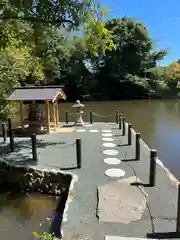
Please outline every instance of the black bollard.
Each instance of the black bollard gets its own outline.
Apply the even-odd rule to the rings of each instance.
[[[35,161],[37,161],[37,143],[36,134],[32,134],[31,138],[32,146],[32,159]]]
[[[10,134],[12,133],[10,133],[12,130],[12,125],[11,118],[8,118],[8,135],[10,138]]]
[[[6,125],[4,122],[2,125],[2,134],[4,143],[6,143],[7,137],[7,130]]]
[[[67,125],[68,123],[68,111],[66,109],[65,119]]]
[[[123,116],[122,118],[122,136],[125,136],[126,130],[125,118]]]
[[[178,192],[177,207],[177,213],[176,228],[176,233],[180,233],[180,184],[178,184]]]
[[[10,151],[13,152],[14,152],[15,147],[14,144],[15,146],[14,141],[14,135],[12,131],[12,129],[9,133],[10,145]]]
[[[116,110],[116,124],[118,124],[119,116],[119,112],[120,111]]]
[[[155,149],[151,149],[150,152],[150,165],[149,180],[149,186],[153,187],[155,186],[156,178],[156,165],[157,151]]]
[[[119,129],[121,129],[122,120],[122,116],[123,115],[119,114],[119,122],[118,120],[119,124]]]
[[[77,163],[77,168],[79,168],[80,169],[82,164],[82,160],[81,147],[81,139],[76,139],[76,149]]]
[[[92,115],[93,117],[92,111],[91,109],[90,112],[90,124],[94,123],[93,122],[93,118]]]
[[[135,138],[135,160],[138,160],[139,162],[140,158],[140,133],[136,133]]]
[[[128,127],[128,145],[131,145],[132,143],[132,136],[131,129],[132,131],[132,126],[129,122]]]
[[[10,151],[13,152],[14,152],[14,135],[12,131],[12,125],[11,118],[8,118],[8,134],[10,141]]]

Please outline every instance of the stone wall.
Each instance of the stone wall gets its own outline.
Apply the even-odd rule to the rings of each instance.
[[[72,178],[72,176],[63,172],[55,170],[40,169],[25,167],[23,166],[11,165],[7,162],[0,160],[0,182],[1,186],[5,186],[8,188],[14,189],[17,188],[26,191],[35,191],[42,192],[50,194],[61,195],[61,194],[64,190],[69,188]]]

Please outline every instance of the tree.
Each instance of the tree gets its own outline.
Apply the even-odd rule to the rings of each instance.
[[[158,67],[153,67],[146,70],[148,78],[148,82],[152,90],[156,91],[157,92],[161,91],[162,92],[163,90],[167,90],[168,88],[167,84],[164,80],[165,67],[160,67],[160,66]]]
[[[24,80],[27,76],[32,75],[34,80],[31,84],[37,83],[44,78],[43,70],[42,65],[40,59],[32,55],[32,48],[27,43],[25,46],[24,42],[19,39],[15,30],[8,24],[3,25],[5,26],[0,25],[1,28],[0,45],[0,99],[1,97],[0,104],[0,119],[6,119],[14,112],[15,108],[12,108],[14,104],[6,102],[5,98],[10,94],[13,88],[19,86]]]
[[[100,5],[96,6],[90,1],[75,1],[71,0],[63,2],[61,1],[35,1],[29,0],[23,2],[19,0],[14,1],[10,0],[5,0],[0,3],[1,10],[0,15],[0,31],[2,32],[0,45],[6,56],[9,62],[9,51],[13,52],[16,56],[22,55],[22,60],[20,66],[18,58],[16,68],[12,68],[12,72],[15,71],[12,75],[17,76],[11,86],[33,84],[53,84],[59,79],[58,83],[64,81],[64,75],[75,75],[79,79],[83,79],[81,76],[85,68],[83,63],[86,58],[97,55],[98,50],[104,52],[110,50],[114,47],[111,37],[111,33],[104,27],[103,18],[107,12],[100,9]],[[10,79],[8,68],[4,72],[3,80],[6,77],[7,82],[1,81],[2,85],[9,83]],[[76,87],[83,85],[82,80],[76,81]],[[13,88],[8,85],[9,89],[2,94],[6,95]],[[41,78],[43,73],[43,81],[39,82]],[[18,45],[16,50],[15,42]],[[5,65],[1,67],[5,69]],[[79,35],[78,31],[82,32]],[[72,78],[69,78],[70,83]],[[41,76],[37,76],[39,73]]]
[[[134,19],[125,17],[120,19],[113,19],[106,22],[106,28],[112,32],[113,37],[113,41],[116,47],[113,51],[107,51],[105,56],[101,60],[104,64],[104,66],[100,68],[100,72],[98,76],[99,81],[99,85],[102,86],[102,81],[104,87],[102,95],[111,96],[111,98],[117,99],[121,96],[125,95],[131,97],[129,96],[136,95],[147,94],[150,86],[148,87],[150,81],[149,77],[147,73],[147,69],[151,68],[156,66],[158,60],[162,59],[166,54],[166,50],[158,51],[153,51],[153,41],[149,35],[147,29],[143,23],[136,22]],[[115,89],[119,88],[119,92]]]
[[[82,22],[86,19],[86,15],[88,12],[92,12],[92,1],[82,0],[84,1],[76,0],[78,1],[68,0],[64,1],[58,0],[57,1],[43,0],[36,1],[32,0],[20,1],[22,0],[3,0],[0,5],[0,9],[2,9],[1,14],[1,19],[7,20],[12,19],[17,19],[23,21],[27,21],[32,23],[38,27],[40,23],[43,23],[60,26],[68,26],[73,28],[77,28],[80,24]]]
[[[169,64],[165,70],[164,76],[165,80],[168,84],[169,86],[173,87],[177,87],[178,84],[180,80],[180,64],[176,62],[171,62],[173,63]]]

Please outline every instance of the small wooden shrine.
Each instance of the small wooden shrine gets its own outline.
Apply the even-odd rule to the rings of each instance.
[[[7,99],[7,100],[12,101],[18,101],[20,105],[20,118],[21,128],[23,129],[28,128],[28,130],[33,131],[44,131],[48,133],[49,134],[51,130],[50,111],[50,105],[52,106],[53,110],[53,126],[55,132],[58,127],[59,127],[59,109],[58,100],[62,99],[66,101],[66,96],[62,88],[62,86],[46,86],[40,87],[35,86],[31,87],[26,87],[18,88],[14,89],[14,91]],[[27,105],[28,103],[27,118],[25,118],[25,114],[24,105]]]

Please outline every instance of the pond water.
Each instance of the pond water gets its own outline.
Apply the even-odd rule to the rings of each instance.
[[[8,192],[0,194],[0,228],[1,236],[3,236],[3,240],[8,240],[12,239],[17,240],[23,239],[30,240],[34,239],[32,232],[36,231],[38,233],[49,230],[53,220],[54,216],[59,200],[54,197],[41,194],[37,193],[15,193]]]

